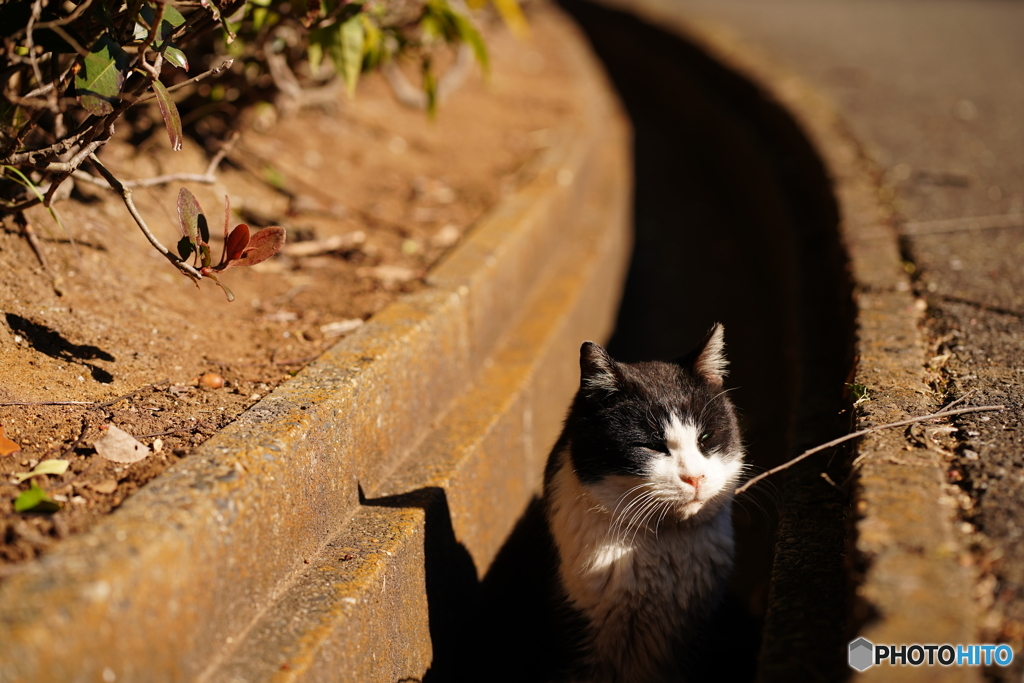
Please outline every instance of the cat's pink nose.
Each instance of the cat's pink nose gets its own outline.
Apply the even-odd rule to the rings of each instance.
[[[688,475],[680,475],[680,479],[684,482],[694,487],[695,491],[699,490],[700,486],[705,479],[705,475],[698,475],[694,476]]]

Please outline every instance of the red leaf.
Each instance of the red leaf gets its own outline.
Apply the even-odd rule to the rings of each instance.
[[[225,263],[241,258],[243,253],[250,243],[250,232],[249,227],[243,223],[236,226],[227,238],[225,245],[225,254],[222,262]]]
[[[284,245],[286,236],[285,229],[279,226],[272,226],[258,231],[253,235],[239,258],[229,260],[225,263],[219,265],[215,270],[224,270],[230,267],[255,265],[264,261],[276,254]]]

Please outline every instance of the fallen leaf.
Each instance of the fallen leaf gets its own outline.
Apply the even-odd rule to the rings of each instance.
[[[45,460],[37,464],[35,468],[30,472],[24,473],[14,473],[17,483],[21,483],[30,478],[35,476],[47,474],[59,475],[65,473],[68,469],[70,463],[68,460],[50,459],[52,460]]]
[[[109,425],[106,429],[106,433],[97,441],[94,446],[98,454],[105,459],[115,462],[128,464],[140,461],[150,455],[150,449],[126,432],[113,425]]]
[[[13,505],[16,512],[34,511],[37,512],[53,512],[60,509],[60,505],[55,501],[49,497],[43,489],[39,487],[37,483],[33,481],[30,489],[23,492],[16,498]]]
[[[4,436],[4,429],[2,425],[0,425],[0,456],[10,455],[21,450],[21,446],[15,442],[9,439]]]

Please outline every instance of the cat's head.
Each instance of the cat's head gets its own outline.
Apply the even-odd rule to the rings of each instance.
[[[696,349],[674,362],[643,362],[631,364],[614,361],[601,346],[587,341],[581,348],[581,385],[566,425],[572,468],[581,483],[609,510],[622,510],[628,505],[629,514],[643,515],[645,510],[656,510],[680,519],[711,517],[731,498],[741,472],[743,452],[735,411],[723,386],[727,363],[724,356],[723,328],[719,323]]]

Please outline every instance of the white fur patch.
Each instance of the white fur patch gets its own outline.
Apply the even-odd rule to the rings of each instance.
[[[732,492],[743,465],[739,458],[724,459],[716,452],[705,453],[700,445],[701,429],[691,422],[684,422],[676,415],[672,415],[663,427],[669,453],[667,457],[657,458],[651,461],[650,479],[666,492],[676,491],[685,516],[697,514],[708,502]]]
[[[559,552],[561,582],[572,605],[586,616],[591,628],[590,659],[596,681],[621,681],[659,680],[673,673],[673,640],[684,631],[697,608],[720,588],[731,569],[733,549],[730,495],[719,496],[714,507],[698,503],[711,493],[710,484],[698,487],[699,493],[680,479],[677,472],[703,473],[708,482],[728,479],[721,464],[713,464],[699,452],[694,429],[676,419],[671,425],[670,455],[660,458],[665,462],[650,477],[610,476],[595,484],[583,484],[573,471],[567,450],[555,455],[558,465],[547,492],[549,525]],[[695,504],[706,513],[697,518],[685,508]]]

